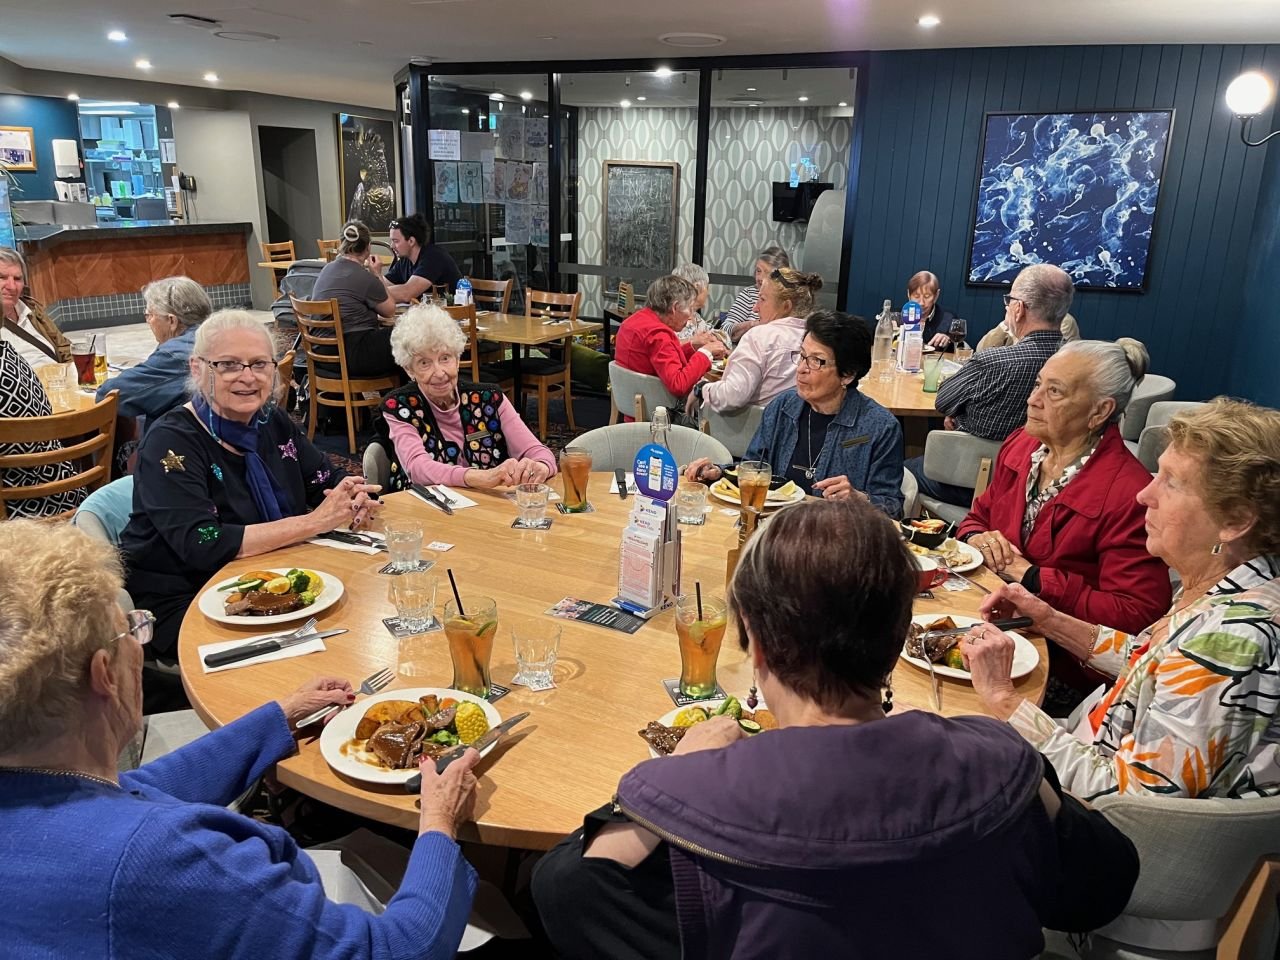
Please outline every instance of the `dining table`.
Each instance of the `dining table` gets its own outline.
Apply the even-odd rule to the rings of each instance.
[[[480,761],[474,822],[463,828],[462,838],[508,848],[546,850],[580,825],[585,814],[612,798],[621,775],[650,755],[639,731],[674,708],[662,682],[680,676],[680,662],[672,608],[659,612],[632,634],[576,620],[555,620],[563,627],[552,689],[537,692],[512,682],[516,671],[511,630],[518,621],[549,617],[547,611],[566,597],[608,604],[617,592],[620,540],[636,498],[609,493],[611,474],[592,473],[587,491],[593,511],[563,515],[552,509],[549,530],[515,529],[516,505],[500,491],[466,490],[464,495],[477,503],[447,514],[407,491],[384,496],[380,520],[413,518],[425,524],[424,539],[450,548],[424,551],[438,576],[437,609],[451,596],[446,571],[451,571],[462,593],[490,596],[497,602],[498,630],[491,661],[492,681],[511,690],[493,703],[504,719],[526,710],[530,715]],[[264,628],[217,623],[192,604],[182,624],[178,651],[182,677],[192,706],[208,727],[222,726],[318,675],[346,678],[354,684],[386,667],[399,671],[399,644],[382,621],[396,614],[388,593],[387,554],[371,555],[303,543],[249,559],[233,561],[208,580],[207,591],[253,568],[302,568],[340,579],[345,589],[337,603],[319,613],[318,631],[345,627],[346,633],[326,640],[324,651],[206,673],[198,651],[202,645],[263,634]],[[335,772],[323,757],[315,730],[302,737],[297,754],[277,764],[278,781],[316,799],[360,816],[406,828],[417,826],[417,799],[398,786],[364,782]],[[723,598],[729,550],[737,544],[736,504],[713,498],[703,525],[680,525],[683,591]],[[967,585],[957,591],[937,589],[915,601],[915,614],[976,616],[981,599],[1001,581],[985,568],[966,574]],[[412,662],[425,674],[396,676],[389,689],[451,686],[452,666],[443,631],[419,636]],[[934,709],[929,672],[900,659],[892,678],[895,710]],[[721,688],[744,701],[753,678],[750,664],[731,626],[725,637],[717,665]],[[938,711],[947,716],[981,713],[981,704],[969,681],[938,676]],[[1029,635],[1040,660],[1032,672],[1015,681],[1018,693],[1040,703],[1048,674],[1044,639]]]

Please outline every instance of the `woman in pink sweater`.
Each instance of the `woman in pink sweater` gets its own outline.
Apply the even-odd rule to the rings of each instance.
[[[548,448],[537,440],[496,384],[459,384],[460,357],[468,342],[455,320],[438,306],[417,306],[399,319],[390,338],[394,361],[404,369],[413,382],[387,395],[382,404],[384,435],[380,440],[391,456],[391,489],[405,489],[412,483],[485,488],[543,482],[556,473],[556,460]]]

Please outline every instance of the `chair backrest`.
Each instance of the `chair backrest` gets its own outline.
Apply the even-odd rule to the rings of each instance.
[[[508,312],[513,284],[511,280],[495,280],[470,278],[473,292],[473,299],[478,307],[502,313]]]
[[[264,260],[269,261],[289,261],[297,259],[294,242],[291,240],[278,243],[261,242],[261,247]]]
[[[1280,955],[1280,858],[1269,857],[1261,860],[1251,878],[1241,890],[1218,945],[1217,960],[1276,960]]]
[[[1176,383],[1171,378],[1148,373],[1135,387],[1127,407],[1120,421],[1120,429],[1123,439],[1137,442],[1146,423],[1151,406],[1156,402],[1170,400],[1176,389]]]
[[[307,360],[308,377],[314,390],[320,380],[334,381],[331,375],[317,375],[316,366],[338,368],[341,382],[349,381],[339,305],[336,299],[321,301],[300,300],[291,296],[290,302],[297,319],[300,340]]]
[[[45,452],[20,454],[0,454],[0,521],[8,517],[7,502],[55,495],[79,489],[96,490],[110,481],[118,396],[114,389],[108,396],[89,409],[55,414],[46,417],[0,418],[0,444],[15,444],[72,441]],[[7,470],[39,467],[66,462],[72,466],[72,472],[63,479],[19,486],[5,476]]]
[[[1219,921],[1227,914],[1239,889],[1261,856],[1280,852],[1280,797],[1241,799],[1205,798],[1192,799],[1104,796],[1093,801],[1096,808],[1133,841],[1139,853],[1141,868],[1138,881],[1123,915],[1097,932],[1119,942],[1150,948],[1168,947],[1171,935],[1180,950],[1201,950],[1213,947],[1219,938]]]
[[[904,502],[902,515],[904,519],[911,519],[917,515],[919,504],[919,495],[918,482],[913,474],[904,467],[903,472],[903,479],[900,487]]]
[[[390,461],[387,452],[379,442],[372,442],[366,447],[363,457],[363,472],[367,483],[380,485],[383,493],[387,492],[390,478]]]
[[[78,507],[72,519],[73,524],[90,534],[118,546],[121,535],[131,515],[134,489],[134,476],[128,475],[107,483],[91,493]]]
[[[924,474],[932,480],[964,487],[974,487],[983,460],[988,459],[994,463],[1002,442],[981,438],[959,431],[935,431],[930,432],[926,438],[924,457]]]
[[[1168,445],[1168,423],[1176,413],[1204,406],[1203,402],[1187,401],[1157,401],[1151,405],[1147,417],[1146,424],[1138,438],[1136,456],[1146,469],[1153,474],[1158,471],[1158,459]]]
[[[701,425],[703,430],[720,441],[736,459],[744,456],[761,423],[765,407],[761,405],[753,405],[728,414],[716,411],[704,406],[701,412]]]
[[[566,319],[572,322],[577,319],[581,297],[581,293],[561,293],[537,290],[528,290],[526,298],[526,316],[531,317],[537,315],[557,319]]]
[[[636,422],[604,426],[588,431],[572,441],[569,446],[588,449],[592,455],[592,471],[631,470],[638,450],[650,441],[651,423]],[[671,426],[668,433],[668,446],[679,465],[687,464],[700,457],[706,457],[718,464],[730,463],[732,459],[730,452],[715,438],[689,427]]]
[[[317,239],[317,246],[321,257],[327,261],[333,261],[337,257],[339,250],[340,240],[333,240]]]
[[[618,288],[617,306],[622,310],[628,313],[633,312],[635,307],[635,300],[634,285],[629,281],[619,281]]]
[[[665,386],[657,376],[644,374],[629,370],[615,361],[609,361],[609,379],[614,402],[620,412],[641,421],[648,420],[656,406],[665,406],[669,411],[678,409],[681,403]]]
[[[480,381],[480,366],[476,309],[475,303],[474,304],[454,305],[444,307],[445,311],[462,325],[467,334],[469,346],[469,362],[471,382],[475,383]]]

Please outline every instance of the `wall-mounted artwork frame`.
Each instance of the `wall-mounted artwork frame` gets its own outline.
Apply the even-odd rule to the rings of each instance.
[[[1078,289],[1141,293],[1146,287],[1159,195],[1173,128],[1174,110],[1103,110],[1047,113],[995,112],[985,114],[966,270],[967,286],[1008,287],[1021,269],[1035,263],[1053,263],[1066,269]]]
[[[675,268],[678,248],[680,166],[678,162],[605,160],[603,174],[604,263],[606,267],[616,264],[636,269],[669,271]],[[618,280],[627,278],[609,274],[606,278],[606,291],[616,290]]]
[[[33,172],[37,170],[36,146],[33,127],[0,126],[0,165],[13,172]]]
[[[392,121],[337,113],[339,185],[344,219],[362,220],[373,234],[387,234],[396,215],[394,168],[394,129]]]

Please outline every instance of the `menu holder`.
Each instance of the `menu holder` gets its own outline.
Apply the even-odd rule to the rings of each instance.
[[[682,541],[674,503],[637,494],[632,507],[630,524],[623,531],[620,545],[618,594],[612,601],[617,607],[646,620],[672,605],[681,591]]]

